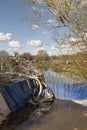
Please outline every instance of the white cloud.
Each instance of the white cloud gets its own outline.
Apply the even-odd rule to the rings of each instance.
[[[74,42],[72,43],[79,42],[79,43],[83,40],[80,38],[76,38],[70,37],[70,38],[64,41],[64,42],[68,43],[72,42],[70,43]]]
[[[37,10],[36,7],[32,7],[33,10]]]
[[[33,30],[40,28],[40,26],[36,24],[33,24],[32,27]]]
[[[30,40],[32,41],[28,41],[27,44],[27,45],[34,46],[42,46],[42,42],[39,40]]]
[[[79,40],[71,37],[69,40],[71,42],[77,42]]]
[[[37,51],[37,52],[41,50],[42,51],[46,49],[42,47],[39,48],[35,50]]]
[[[47,54],[47,52],[45,48],[41,47],[40,46],[37,50],[36,48],[36,53],[39,55],[43,55]]]
[[[57,51],[47,51],[47,52],[49,56],[56,55],[57,55]]]
[[[57,45],[57,48],[62,48],[60,49],[66,48],[64,49],[69,48],[70,48],[70,44],[64,44],[60,45]]]
[[[10,41],[9,44],[10,47],[16,48],[20,48],[21,47],[21,43],[18,41]]]
[[[61,51],[61,53],[65,55],[66,54],[74,54],[74,52],[72,48],[63,48]]]
[[[69,41],[74,42],[76,42],[76,39],[71,37],[69,40]]]
[[[11,40],[12,33],[11,35],[11,33],[7,33],[5,34],[1,32],[0,33],[0,41],[7,41]]]
[[[34,2],[40,3],[44,2],[44,0],[34,0]]]
[[[8,48],[7,51],[9,52],[13,49],[10,48]]]
[[[66,45],[62,44],[58,44],[60,45],[55,45],[51,47],[52,50],[56,50],[65,48],[69,48],[71,46],[68,44]]]
[[[56,21],[55,19],[51,19],[46,22],[50,24],[57,22]]]
[[[43,31],[43,34],[47,34],[48,32],[47,31]]]
[[[55,51],[55,49],[58,54],[59,55],[72,54],[74,53],[72,48],[71,48],[69,44],[65,45],[64,44],[61,44],[53,46],[50,48]]]
[[[83,43],[81,38],[75,38],[71,37],[71,38],[64,40],[62,44],[55,45],[51,47],[52,50],[56,50],[57,53],[58,51],[58,55],[60,55],[65,54],[63,55],[68,54],[73,54],[77,53],[81,51],[80,48],[85,49],[84,43]],[[78,41],[78,44],[77,44],[72,47],[73,43],[77,43]]]
[[[56,50],[59,49],[55,46],[52,46],[51,48],[52,50]]]

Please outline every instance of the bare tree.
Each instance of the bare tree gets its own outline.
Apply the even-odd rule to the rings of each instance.
[[[39,48],[37,52],[37,56],[38,60],[42,61],[47,60],[49,60],[49,56],[47,52],[44,48]]]
[[[33,3],[38,2],[43,2],[43,1],[47,3],[48,7],[48,8],[52,13],[52,14],[56,16],[56,17],[59,22],[58,21],[59,25],[58,26],[54,26],[54,28],[63,27],[67,26],[67,27],[77,35],[79,36],[83,36],[85,32],[86,34],[87,30],[87,0],[24,0],[29,3],[32,1]],[[37,11],[35,12],[38,14],[40,14]],[[38,19],[39,17],[41,15],[38,15]],[[46,4],[45,5],[46,7]]]
[[[48,8],[51,12],[56,18],[58,22],[57,25],[52,25],[52,27],[50,28],[57,29],[61,27],[65,27],[64,28],[66,27],[70,29],[79,40],[80,37],[81,41],[81,43],[80,45],[79,43],[79,48],[82,50],[87,50],[87,0],[28,0],[24,0],[29,3],[33,2],[33,3],[37,2],[41,2],[43,3],[42,5],[47,8],[48,6]],[[43,24],[44,23],[42,17],[41,12],[40,14],[39,10],[33,10],[33,17],[31,17],[31,19],[33,18],[33,22],[36,22],[37,25],[39,23],[41,25],[40,21],[41,23],[41,20]],[[74,46],[80,42],[72,42],[72,43]],[[82,47],[81,46],[82,42],[83,43],[85,47],[80,48]],[[44,5],[43,1],[46,3]],[[55,40],[57,41],[56,37]]]
[[[75,52],[77,48],[83,52],[87,53],[87,1],[85,0],[44,0],[48,3],[48,7],[51,12],[55,15],[58,21],[59,21],[57,26],[54,25],[53,27],[54,29],[56,28],[58,29],[60,27],[68,27],[74,34],[78,39],[77,41],[72,41],[68,42],[74,50]],[[53,38],[57,41],[56,37]],[[79,46],[77,47],[75,46]]]
[[[6,61],[6,59],[7,59],[9,55],[8,52],[7,52],[3,50],[1,50],[0,53],[0,61]]]

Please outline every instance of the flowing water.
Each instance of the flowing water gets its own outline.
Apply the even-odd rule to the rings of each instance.
[[[46,82],[48,85],[52,90],[53,91],[56,98],[67,100],[71,100],[77,103],[79,103],[85,106],[87,106],[87,80],[83,78],[70,73],[65,72],[67,73],[62,72],[64,73],[57,73],[51,70],[47,70],[49,71],[45,72],[45,78]]]

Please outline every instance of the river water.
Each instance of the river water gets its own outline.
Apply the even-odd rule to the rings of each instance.
[[[49,70],[45,72],[44,77],[45,75],[45,80],[47,84],[52,90],[56,98],[67,100],[71,100],[77,103],[79,103],[85,106],[87,106],[87,80],[79,76],[69,73],[65,72],[66,73],[62,72],[64,73],[57,73],[49,69]]]

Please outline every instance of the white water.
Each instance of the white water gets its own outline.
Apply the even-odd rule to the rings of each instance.
[[[52,90],[53,91],[56,98],[67,100],[71,100],[77,103],[81,104],[85,106],[87,106],[87,80],[81,77],[77,76],[73,74],[67,73],[57,73],[51,70],[48,70],[45,74],[45,78],[46,82],[48,85]]]

